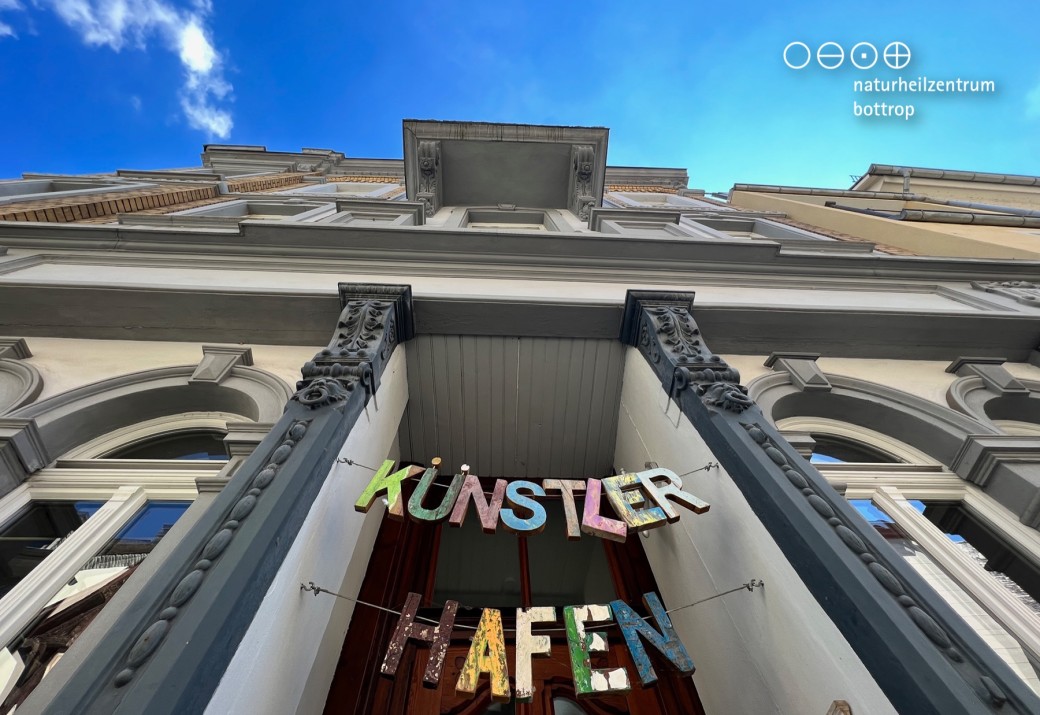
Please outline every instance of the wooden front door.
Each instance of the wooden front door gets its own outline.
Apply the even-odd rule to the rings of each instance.
[[[394,681],[380,676],[379,669],[398,620],[397,616],[358,604],[355,608],[326,704],[326,715],[474,715],[486,713],[612,715],[623,713],[700,715],[704,712],[691,679],[672,674],[660,659],[654,662],[660,679],[653,689],[641,689],[632,660],[617,629],[608,629],[610,650],[592,661],[595,668],[625,666],[633,683],[630,694],[578,700],[575,696],[565,633],[554,633],[552,656],[533,658],[532,665],[536,691],[533,703],[492,703],[486,677],[473,699],[455,695],[455,683],[470,646],[471,631],[455,627],[438,689],[425,689],[421,681],[429,649],[416,645],[407,646]],[[424,605],[433,603],[442,527],[409,521],[397,522],[384,517],[358,599],[398,610],[409,592],[424,594]],[[641,607],[641,594],[657,589],[638,536],[621,544],[585,537],[606,551],[606,565],[617,597],[634,607]],[[531,571],[527,562],[528,543],[511,535],[502,542],[519,548],[519,580],[526,606],[532,596]],[[455,624],[476,624],[480,611],[460,609]],[[502,608],[508,642],[515,610]],[[436,620],[441,615],[439,606],[420,610],[420,614]],[[516,655],[510,643],[506,660],[513,669]],[[537,605],[544,605],[536,585],[534,596]],[[552,539],[550,534],[540,534],[530,539]],[[556,603],[558,612],[562,618],[562,603]]]

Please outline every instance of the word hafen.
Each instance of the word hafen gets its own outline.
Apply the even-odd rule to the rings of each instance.
[[[563,609],[575,693],[580,698],[628,692],[631,688],[628,672],[622,667],[598,669],[591,667],[591,654],[608,650],[607,638],[603,632],[589,632],[586,627],[616,621],[634,661],[643,687],[653,685],[658,679],[641,639],[645,640],[664,656],[670,666],[683,675],[691,675],[696,667],[673,627],[669,617],[656,593],[650,592],[642,598],[661,631],[656,630],[621,599],[606,604],[567,606]],[[473,698],[484,674],[488,674],[493,701],[508,702],[512,698],[501,610],[485,608],[455,686],[456,694]],[[457,601],[447,601],[437,626],[415,623],[421,599],[419,594],[410,592],[381,667],[381,675],[394,678],[409,639],[428,644],[431,650],[423,678],[423,687],[438,688],[458,606]],[[556,622],[556,607],[517,608],[516,616],[515,657],[516,699],[521,702],[532,702],[535,691],[532,676],[532,657],[552,654],[549,636],[532,634],[532,624]]]
[[[455,476],[435,506],[426,506],[427,497],[438,473],[437,466],[426,468],[409,466],[392,473],[394,461],[385,460],[355,503],[355,510],[367,513],[380,495],[385,495],[390,518],[400,520],[405,517],[402,483],[408,479],[423,474],[407,504],[408,515],[415,521],[437,523],[447,520],[451,526],[461,527],[472,501],[484,533],[495,534],[499,521],[507,531],[518,534],[538,533],[544,529],[546,522],[545,508],[538,500],[553,491],[560,494],[566,518],[568,540],[579,540],[582,532],[602,538],[623,542],[629,532],[656,528],[679,520],[679,513],[671,502],[679,503],[699,515],[709,510],[709,504],[682,490],[682,480],[670,470],[661,468],[606,478],[581,480],[545,479],[540,484],[530,481],[497,479],[489,501],[477,476],[468,473],[468,467]],[[599,512],[603,492],[619,519],[608,518]],[[585,496],[580,522],[575,497],[583,492]]]

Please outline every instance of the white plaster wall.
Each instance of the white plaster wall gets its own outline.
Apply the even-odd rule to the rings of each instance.
[[[352,505],[373,474],[358,466],[335,464],[205,711],[209,714],[244,713],[318,713],[323,709],[355,603],[327,595],[301,591],[300,584],[310,582],[342,594],[358,596],[382,516],[382,508],[360,515]],[[337,454],[373,467],[389,456],[408,397],[404,350],[396,349],[384,372],[376,400],[371,401]]]
[[[26,340],[33,357],[22,361],[38,369],[44,381],[43,391],[38,399],[44,399],[84,385],[130,373],[164,367],[196,364],[203,358],[202,343],[117,340],[95,340],[31,337]],[[255,367],[277,376],[294,389],[303,364],[314,356],[323,346],[279,346],[249,345],[252,350]]]
[[[675,608],[741,585],[753,578],[765,580],[765,589],[751,593],[742,590],[673,614],[673,622],[696,665],[694,679],[707,713],[781,713],[793,715],[824,715],[834,700],[847,699],[855,713],[886,715],[896,712],[854,651],[814,599],[726,473],[717,469],[693,473],[684,479],[685,489],[712,504],[710,511],[699,516],[685,510],[677,523],[654,530],[642,541],[667,608]],[[658,380],[637,350],[628,349],[622,394],[615,463],[629,470],[639,469],[648,460],[681,474],[715,460],[694,427],[667,398]]]

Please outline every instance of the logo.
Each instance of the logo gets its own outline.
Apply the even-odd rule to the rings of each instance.
[[[880,58],[888,68],[901,71],[909,65],[912,55],[909,46],[901,41],[889,42],[880,53],[874,44],[863,41],[856,43],[847,53],[840,43],[829,41],[820,44],[815,51],[805,42],[793,41],[783,49],[783,61],[790,69],[800,70],[809,66],[815,57],[816,63],[825,70],[835,70],[843,65],[847,56],[852,65],[859,70],[868,70],[874,67]]]

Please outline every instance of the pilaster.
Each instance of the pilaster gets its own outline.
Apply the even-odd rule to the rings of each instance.
[[[78,658],[79,668],[39,711],[50,713],[148,713],[156,715],[203,711],[255,615],[333,465],[336,454],[379,385],[379,376],[396,346],[413,335],[410,286],[341,284],[342,311],[329,345],[303,367],[302,378],[281,419],[243,462],[184,538],[173,547],[163,569],[142,586],[88,658]]]
[[[637,348],[686,418],[692,423],[823,609],[827,612],[899,712],[932,713],[1027,713],[1039,711],[1040,700],[931,589],[779,433],[748,396],[737,371],[707,347],[692,314],[693,293],[629,291],[626,301],[620,340]]]

